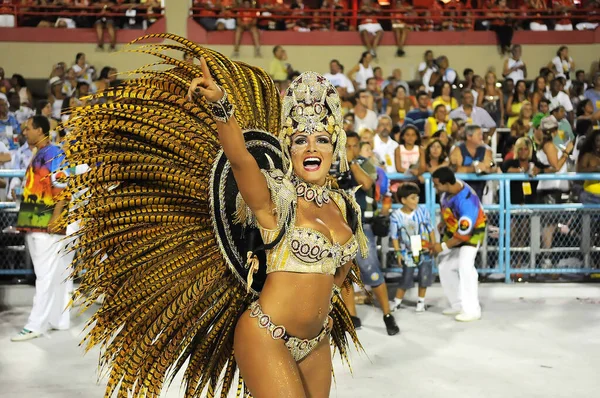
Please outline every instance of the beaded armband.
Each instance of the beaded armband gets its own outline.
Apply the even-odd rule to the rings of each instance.
[[[335,284],[334,284],[332,288],[332,291],[334,295],[341,295],[341,288]]]
[[[220,122],[225,123],[233,116],[235,107],[228,99],[228,94],[224,88],[218,86],[223,93],[223,97],[219,100],[215,102],[210,102],[210,104],[212,115],[215,120]]]

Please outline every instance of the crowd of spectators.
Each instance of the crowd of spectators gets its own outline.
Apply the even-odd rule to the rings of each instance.
[[[511,47],[514,30],[577,30],[595,29],[598,25],[597,19],[600,0],[575,1],[571,0],[510,0],[456,0],[421,2],[398,0],[389,2],[384,6],[373,0],[360,0],[357,15],[351,10],[351,4],[344,0],[286,0],[282,1],[264,0],[193,0],[194,18],[208,30],[236,30],[234,56],[238,55],[242,32],[249,31],[252,35],[256,56],[260,56],[259,30],[291,30],[300,32],[337,30],[342,31],[354,30],[358,32],[366,50],[374,57],[384,32],[393,31],[397,48],[396,56],[405,55],[404,47],[409,31],[456,30],[491,30],[497,33],[499,48],[503,54],[508,53]],[[585,7],[589,12],[573,14],[577,7]]]
[[[493,70],[482,71],[464,70],[462,79],[451,66],[446,56],[435,57],[431,51],[425,52],[423,63],[418,67],[420,80],[409,83],[403,79],[401,69],[394,69],[388,77],[381,67],[372,67],[373,55],[368,51],[362,53],[357,63],[347,70],[336,58],[329,62],[329,71],[325,75],[337,89],[342,99],[345,130],[356,132],[373,153],[370,157],[387,173],[402,173],[411,175],[422,182],[421,174],[433,171],[441,165],[449,164],[459,172],[480,173],[510,172],[513,168],[503,166],[519,158],[518,150],[527,144],[532,149],[528,162],[532,165],[520,168],[532,175],[540,173],[562,173],[578,169],[586,136],[592,136],[600,127],[600,75],[598,71],[591,74],[576,68],[576,63],[569,55],[569,47],[561,46],[554,57],[549,55],[547,65],[539,70],[537,76],[528,78],[527,64],[522,60],[522,48],[514,45],[504,63],[500,80]],[[558,184],[545,182],[532,186],[520,202],[559,203],[568,200],[590,200],[600,198],[600,189],[594,189],[595,185],[586,184],[578,190],[565,180]],[[290,79],[298,74],[288,62],[284,47],[276,46],[270,72],[283,93]],[[477,181],[473,187],[486,203],[494,202],[494,191],[488,183]],[[392,184],[392,192],[401,184]],[[589,195],[579,195],[583,189]]]
[[[114,51],[116,44],[116,29],[145,29],[156,21],[156,15],[161,12],[164,0],[4,0],[0,5],[0,27],[12,27],[19,26],[24,27],[87,28],[95,28],[98,41],[98,50],[104,50],[104,34],[108,35],[110,42],[110,49]],[[15,16],[15,9],[10,5],[19,6]]]
[[[530,76],[519,46],[513,46],[504,64],[500,79],[493,71],[465,69],[461,77],[444,55],[437,56],[430,51],[425,52],[417,81],[406,81],[400,68],[387,71],[373,65],[371,52],[365,51],[349,69],[333,58],[325,75],[337,89],[342,99],[345,131],[355,131],[360,138],[360,154],[374,164],[384,182],[386,173],[403,173],[422,186],[424,173],[449,165],[459,172],[483,174],[504,172],[535,175],[539,173],[600,172],[600,71],[587,73],[571,58],[567,47],[560,47],[554,55],[549,54],[547,65],[539,70],[536,77]],[[52,65],[43,96],[31,91],[25,78],[17,73],[8,76],[0,67],[0,160],[2,168],[21,169],[26,167],[31,154],[21,132],[25,123],[34,114],[48,118],[53,142],[60,144],[65,134],[57,125],[69,118],[69,108],[88,102],[90,94],[101,92],[115,82],[117,70],[108,66],[98,69],[89,64],[85,54],[79,52],[69,61]],[[568,200],[600,204],[600,183],[590,180],[579,186],[557,179],[549,181],[514,183],[511,191],[513,204],[542,203],[560,203]],[[275,46],[269,71],[282,93],[293,78],[299,74],[289,63],[285,47]],[[493,203],[495,190],[490,188],[490,182],[470,181],[472,186],[485,203]],[[402,181],[394,181],[379,188],[381,194],[393,199]],[[0,201],[10,198],[12,181],[2,180],[0,184]],[[550,247],[552,240],[544,240],[543,247]]]
[[[26,79],[21,75],[16,73],[7,78],[4,68],[0,67],[0,169],[26,169],[32,154],[22,133],[29,118],[35,115],[40,115],[47,118],[50,126],[52,143],[57,144],[61,143],[66,133],[63,129],[59,128],[59,123],[69,120],[70,108],[90,103],[89,95],[102,92],[116,81],[117,70],[109,66],[103,67],[99,72],[92,66],[88,64],[84,53],[77,53],[70,63],[60,62],[52,66],[45,88],[45,94],[41,97],[35,97],[29,87]],[[11,187],[17,186],[21,181],[17,180],[0,179],[0,201],[4,201],[11,196]]]

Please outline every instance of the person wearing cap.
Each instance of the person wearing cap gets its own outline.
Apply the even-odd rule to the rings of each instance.
[[[540,112],[533,116],[531,123],[531,127],[528,136],[531,140],[533,145],[533,154],[534,158],[538,149],[541,148],[543,139],[543,133],[540,127],[542,119],[548,115]]]
[[[567,172],[568,159],[572,153],[574,146],[574,141],[569,141],[566,145],[557,146],[555,143],[555,138],[558,134],[559,124],[554,115],[544,117],[541,121],[540,126],[542,133],[541,146],[536,150],[536,155],[541,164],[545,167],[545,172],[549,173],[563,174]],[[567,180],[545,180],[539,182],[538,189],[538,203],[562,203],[562,194],[569,191],[569,185]]]
[[[540,147],[536,150],[536,156],[545,173],[563,174],[567,173],[568,160],[572,153],[574,146],[574,142],[570,141],[565,146],[557,147],[554,140],[558,133],[559,124],[555,117],[551,115],[545,117],[541,120],[540,127],[542,132],[541,143]],[[566,180],[561,180],[557,178],[552,180],[543,180],[538,183],[537,192],[537,202],[540,204],[556,204],[565,203],[563,198],[569,191],[569,182]],[[541,245],[543,249],[551,249],[553,238],[556,227],[556,218],[550,220],[542,216],[542,240]],[[542,268],[552,268],[552,260],[549,254],[546,254],[542,260]]]
[[[575,142],[575,137],[573,133],[571,125],[566,118],[565,108],[560,104],[558,102],[552,101],[550,105],[550,115],[554,116],[558,123],[558,131],[553,141],[557,147],[564,147],[567,143],[571,141]]]
[[[63,102],[65,96],[62,90],[63,86],[63,81],[59,77],[55,76],[49,80],[50,92],[48,99],[51,105],[52,109],[52,119],[60,120],[61,111]]]

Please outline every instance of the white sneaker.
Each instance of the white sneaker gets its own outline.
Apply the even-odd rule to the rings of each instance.
[[[417,302],[417,303],[416,307],[415,312],[420,313],[422,313],[426,311],[425,304],[424,302]]]
[[[401,302],[402,301],[396,298],[392,301],[389,302],[390,306],[391,312],[394,312],[401,309],[402,307]]]
[[[461,322],[467,322],[476,321],[481,319],[481,314],[477,314],[473,315],[464,313],[461,312],[460,314],[456,315],[455,320]]]
[[[461,310],[452,308],[448,308],[444,310],[443,310],[442,314],[444,315],[451,316],[455,316],[461,313]]]
[[[19,334],[10,339],[13,342],[19,342],[26,341],[40,337],[43,334],[39,332],[34,332],[27,329],[23,328]]]

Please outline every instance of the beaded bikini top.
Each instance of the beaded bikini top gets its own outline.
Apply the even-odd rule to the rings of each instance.
[[[355,258],[358,251],[358,242],[353,234],[346,243],[333,243],[321,232],[311,228],[295,226],[291,228],[290,235],[286,234],[279,244],[267,252],[267,273],[278,271],[309,273],[335,274],[336,269]],[[264,229],[259,226],[264,243],[272,242],[280,231]],[[341,197],[337,201],[335,193],[332,197],[336,203],[344,203]],[[339,207],[343,215],[346,209]]]
[[[279,234],[282,228],[286,228],[285,234],[279,243],[267,252],[267,273],[278,271],[286,271],[290,272],[334,274],[337,268],[354,259],[360,249],[362,257],[366,257],[368,250],[366,239],[363,232],[360,217],[360,209],[353,197],[340,190],[329,190],[329,197],[338,207],[347,222],[348,204],[351,206],[350,210],[355,213],[358,218],[355,232],[345,243],[331,242],[327,236],[313,228],[301,227],[295,225],[297,202],[297,194],[295,185],[278,169],[263,170],[277,213],[278,225],[276,229],[265,229],[258,224],[240,196],[238,196],[237,211],[237,222],[255,226],[259,228],[263,241],[267,244],[274,241]]]

